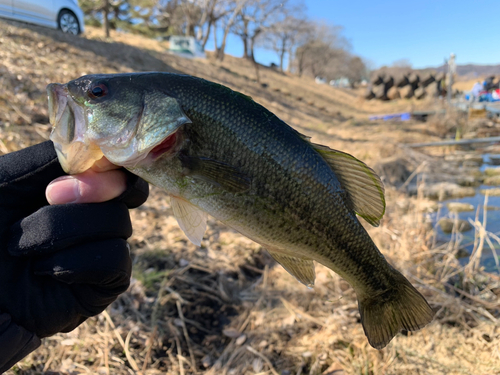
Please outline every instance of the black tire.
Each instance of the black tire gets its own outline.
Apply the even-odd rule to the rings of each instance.
[[[59,14],[58,21],[58,25],[59,29],[65,33],[76,35],[80,34],[81,30],[78,20],[75,14],[68,10],[62,10]]]

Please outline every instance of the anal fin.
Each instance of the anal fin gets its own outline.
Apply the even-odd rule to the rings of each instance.
[[[314,286],[315,278],[315,269],[313,260],[307,258],[303,259],[287,255],[282,254],[277,252],[269,251],[270,254],[282,267],[299,281],[308,287]]]

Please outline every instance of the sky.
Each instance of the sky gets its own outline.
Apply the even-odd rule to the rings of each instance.
[[[313,20],[323,20],[331,24],[343,27],[343,34],[351,43],[353,53],[370,61],[375,69],[384,65],[391,65],[395,60],[408,59],[414,68],[435,67],[441,65],[451,52],[456,53],[456,62],[460,65],[471,63],[483,65],[500,64],[500,0],[422,0],[418,1],[408,0],[305,0],[308,17]],[[279,59],[273,52],[257,49],[255,58],[262,64],[278,63]],[[232,35],[228,40],[227,53],[237,56],[242,56],[242,42]],[[209,41],[206,49],[213,49],[213,41]]]

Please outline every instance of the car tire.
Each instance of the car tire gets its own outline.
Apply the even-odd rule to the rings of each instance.
[[[65,33],[76,35],[80,34],[81,30],[78,20],[76,16],[73,12],[66,10],[62,10],[59,14],[58,21],[58,25],[59,29]]]

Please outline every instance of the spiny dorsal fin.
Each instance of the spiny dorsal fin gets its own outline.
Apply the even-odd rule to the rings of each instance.
[[[275,252],[269,251],[270,254],[282,267],[299,281],[308,287],[314,286],[315,278],[315,270],[313,261],[310,259],[301,259],[296,257],[290,256]]]
[[[329,147],[311,143],[314,148],[320,153],[330,166],[337,176],[342,186],[346,191],[350,200],[351,208],[360,216],[373,226],[378,226],[385,212],[385,207],[384,186],[378,175],[369,167],[365,163],[346,153],[328,148]]]
[[[171,196],[171,206],[178,223],[180,227],[191,242],[197,246],[201,246],[201,242],[205,233],[207,225],[208,214],[192,204],[190,202]]]

